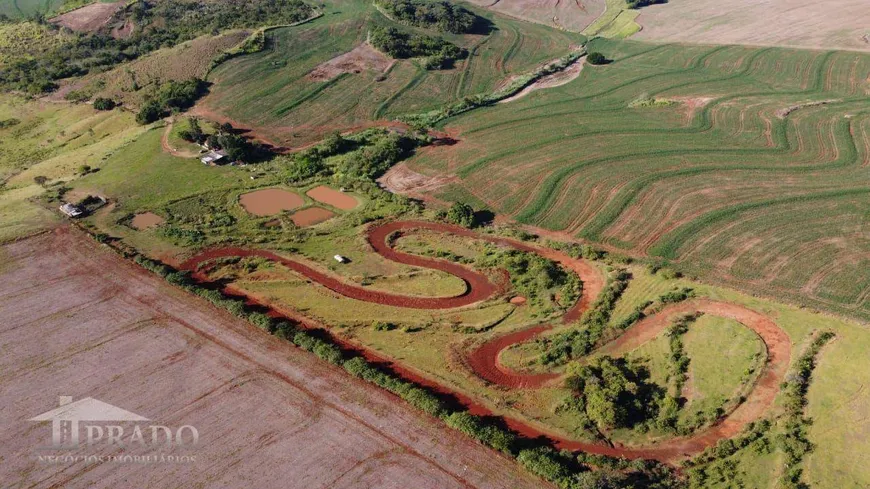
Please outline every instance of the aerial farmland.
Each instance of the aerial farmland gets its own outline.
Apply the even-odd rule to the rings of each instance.
[[[870,332],[870,177],[870,10],[847,0],[821,4],[788,0],[765,3],[634,0],[473,0],[216,0],[104,2],[0,0],[0,278],[0,338],[5,372],[0,387],[9,399],[0,424],[9,441],[0,473],[10,487],[115,487],[136,480],[148,487],[285,487],[830,488],[870,486],[866,460]]]

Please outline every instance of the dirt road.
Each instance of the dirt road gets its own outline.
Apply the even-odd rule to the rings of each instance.
[[[413,409],[385,391],[358,380],[279,339],[272,337],[125,261],[79,233],[64,228],[0,248],[0,380],[0,434],[3,440],[0,480],[11,487],[167,487],[394,488],[413,487],[466,488],[535,488],[544,485],[509,460]],[[28,419],[57,407],[60,396],[91,397],[150,419],[145,424],[197,427],[200,443],[181,452],[196,459],[187,463],[47,462],[38,458],[56,451],[43,449],[51,440],[51,423],[36,423]],[[98,445],[63,451],[60,455],[154,455],[158,449],[132,446],[120,449]]]
[[[739,305],[708,300],[694,300],[670,306],[636,324],[604,350],[611,353],[627,351],[653,339],[665,329],[676,315],[697,311],[733,319],[756,332],[764,342],[767,352],[767,362],[756,384],[743,403],[716,424],[690,437],[673,439],[653,445],[640,447],[614,446],[574,441],[550,435],[515,419],[505,419],[508,426],[528,437],[546,436],[561,448],[628,458],[648,458],[671,463],[699,452],[721,440],[736,435],[749,423],[758,419],[771,407],[790,362],[790,340],[784,331],[766,316]],[[423,298],[404,296],[369,290],[349,283],[300,263],[263,250],[224,248],[205,252],[186,262],[181,268],[196,270],[199,265],[214,258],[233,256],[258,256],[274,260],[347,297],[400,307],[441,309],[465,306],[488,298],[498,290],[483,274],[454,263],[400,252],[392,247],[391,238],[398,234],[423,229],[483,240],[542,255],[576,272],[584,282],[584,296],[562,317],[565,323],[576,321],[603,289],[605,281],[601,273],[588,263],[554,250],[503,237],[481,234],[461,227],[422,221],[393,221],[368,228],[367,238],[374,251],[389,260],[409,265],[441,270],[461,278],[469,285],[465,294],[456,297]],[[531,374],[512,371],[499,362],[499,353],[512,345],[528,341],[553,326],[545,324],[493,338],[476,349],[465,359],[469,366],[480,377],[494,384],[508,388],[538,388],[558,377],[554,374]],[[405,369],[403,373],[441,392],[451,393],[449,388],[423,379]],[[478,414],[492,414],[474,401],[464,397],[460,399],[471,410]],[[201,272],[198,279],[207,279]]]

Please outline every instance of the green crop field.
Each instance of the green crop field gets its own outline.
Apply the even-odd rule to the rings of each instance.
[[[0,13],[11,18],[30,17],[38,13],[45,14],[49,14],[56,11],[65,3],[64,0],[0,0]]]
[[[446,39],[468,49],[470,56],[451,69],[426,71],[417,60],[399,60],[383,74],[372,70],[338,75],[328,80],[312,80],[308,76],[317,66],[349,51],[366,41],[369,31],[376,26],[395,25],[365,0],[337,0],[325,3],[324,16],[299,26],[269,30],[265,51],[231,60],[216,68],[210,76],[213,94],[204,100],[208,109],[235,120],[241,125],[254,127],[279,143],[300,144],[313,141],[327,132],[346,129],[380,119],[389,119],[397,115],[433,109],[466,96],[490,91],[512,74],[528,71],[545,62],[568,53],[573,45],[580,45],[585,38],[580,34],[559,31],[475,9],[477,13],[489,19],[495,26],[488,34],[444,35]],[[420,29],[404,28],[429,35],[438,34]]]
[[[560,487],[582,487],[579,476],[624,475],[638,469],[610,460],[585,461],[583,451],[654,460],[675,466],[686,487],[870,487],[867,393],[864,377],[870,369],[870,227],[870,53],[766,47],[658,44],[630,40],[644,11],[615,0],[581,33],[534,24],[478,6],[462,4],[490,24],[472,34],[441,33],[394,22],[368,0],[326,0],[314,4],[316,15],[294,24],[226,30],[199,26],[183,44],[157,38],[157,27],[140,32],[157,40],[135,59],[124,58],[69,79],[51,78],[60,94],[0,94],[0,244],[62,225],[61,202],[97,205],[72,223],[146,268],[261,327],[250,334],[291,336],[260,311],[284,314],[311,337],[360,349],[410,379],[459,396],[470,410],[502,419],[509,428],[572,452],[597,470],[555,480]],[[469,52],[447,69],[430,69],[432,58],[391,59],[368,44],[372,31],[384,27],[442,38]],[[38,59],[58,46],[84,39],[34,21],[0,22],[0,68]],[[207,78],[208,94],[150,118],[136,117],[143,104],[193,77]],[[3,1],[0,12],[15,18],[64,8],[60,2]],[[204,142],[227,149],[233,164],[205,166],[198,159]],[[306,346],[293,335],[291,341],[338,365],[356,352]],[[586,59],[557,74],[587,52],[601,52],[610,62],[594,65]],[[576,7],[556,2],[528,19]],[[198,118],[209,140],[191,135],[191,117]],[[89,103],[98,94],[120,104]],[[247,306],[220,293],[251,298]],[[359,377],[387,386],[387,377]],[[255,138],[282,148],[247,144]],[[511,7],[527,14],[534,2]]]
[[[426,151],[410,163],[412,168],[423,173],[457,175],[460,182],[440,191],[447,198],[464,195],[518,221],[636,254],[677,262],[684,271],[707,279],[867,317],[870,312],[866,221],[870,207],[870,181],[866,168],[870,162],[870,56],[860,53],[808,51],[768,48],[661,45],[598,39],[590,45],[615,61],[605,66],[587,66],[578,79],[561,87],[539,91],[513,103],[496,105],[448,120],[444,127],[463,143]]]

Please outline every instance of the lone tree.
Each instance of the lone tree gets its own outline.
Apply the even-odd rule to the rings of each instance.
[[[93,102],[93,108],[97,110],[104,111],[111,110],[115,108],[116,104],[112,99],[100,97],[96,97]]]
[[[456,202],[451,206],[446,215],[447,220],[452,223],[469,228],[474,225],[474,210],[470,205],[460,202]]]
[[[598,52],[590,52],[587,56],[588,62],[594,65],[601,65],[606,64],[610,62],[602,53]]]

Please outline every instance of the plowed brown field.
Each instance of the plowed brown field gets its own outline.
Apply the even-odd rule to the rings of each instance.
[[[421,487],[458,488],[535,488],[544,485],[509,460],[412,409],[384,391],[360,381],[277,338],[272,337],[127,262],[74,230],[63,229],[2,247],[0,277],[0,390],[4,398],[0,416],[0,435],[4,439],[0,480],[8,487],[174,487],[387,488]],[[196,457],[194,462],[176,464],[39,462],[51,437],[51,425],[27,420],[57,406],[58,396],[93,397],[151,419],[154,424],[196,426],[201,442],[185,453]],[[73,455],[144,454],[135,450],[92,447],[62,452]]]

